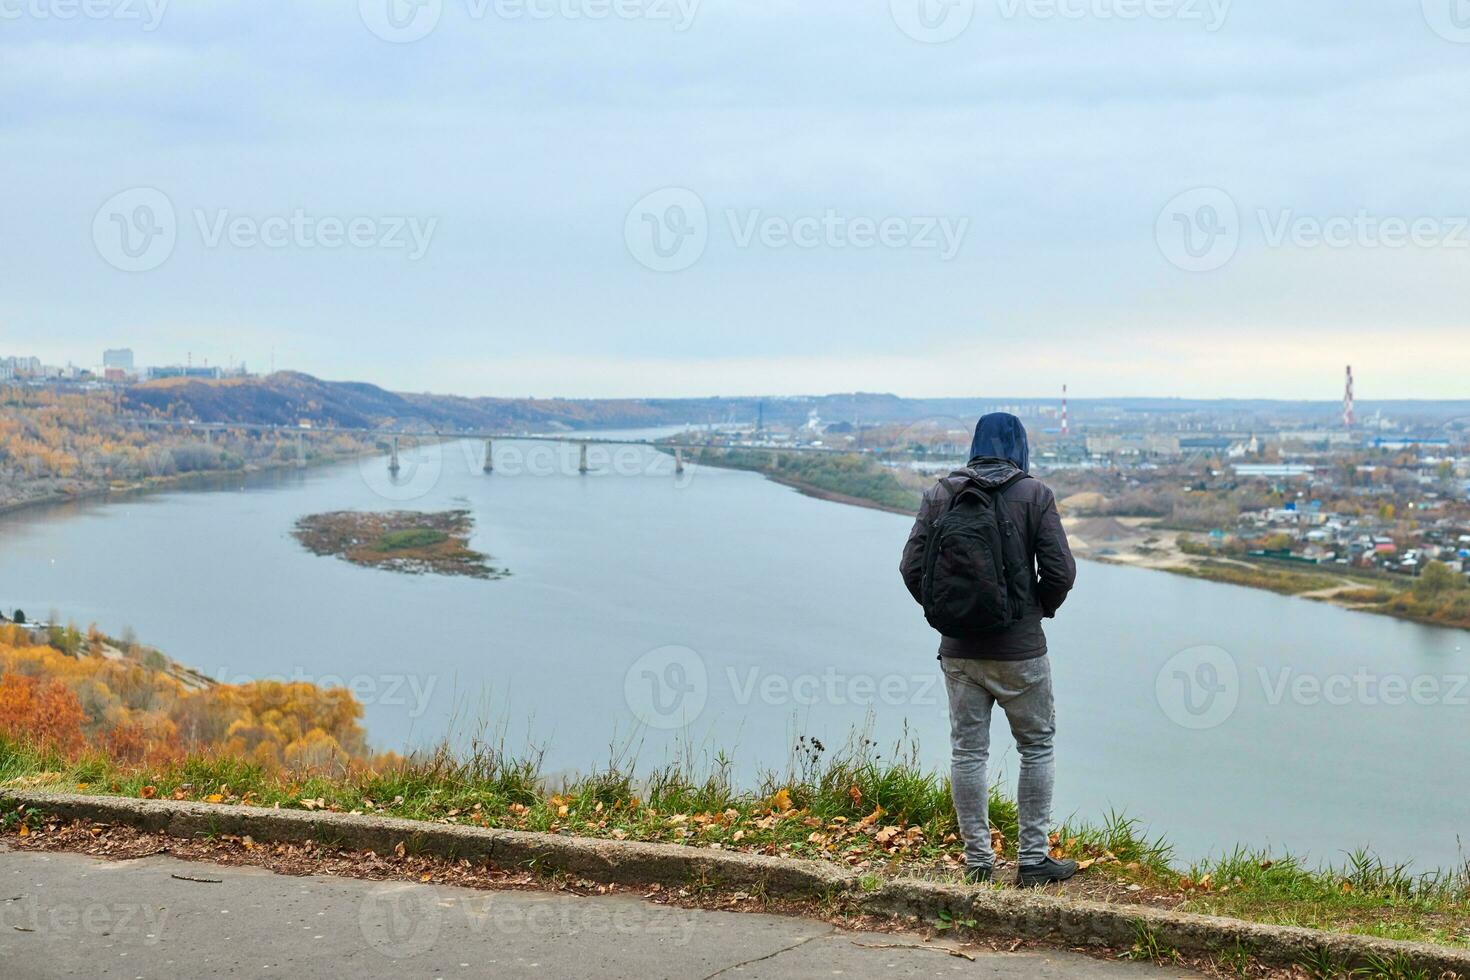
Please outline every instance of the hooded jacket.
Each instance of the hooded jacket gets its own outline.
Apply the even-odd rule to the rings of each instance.
[[[1051,490],[1037,479],[1021,479],[1002,491],[1011,520],[1022,530],[1020,535],[1007,539],[1012,567],[1027,569],[1032,573],[1020,584],[1025,595],[1020,621],[1008,630],[976,637],[959,638],[941,637],[939,656],[965,659],[1024,660],[1044,655],[1048,650],[1040,620],[1054,616],[1075,582],[1076,568]],[[941,479],[923,497],[915,523],[904,546],[899,570],[914,600],[920,601],[924,550],[931,526],[946,512],[951,500],[968,481],[989,488],[998,487],[1029,466],[1029,450],[1024,426],[1015,416],[999,412],[980,418],[972,445],[972,459],[967,466]]]

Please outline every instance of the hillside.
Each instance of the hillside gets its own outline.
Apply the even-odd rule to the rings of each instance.
[[[122,399],[123,409],[207,421],[295,425],[305,420],[316,426],[367,428],[389,425],[434,430],[534,430],[756,422],[804,425],[812,411],[827,422],[904,423],[926,420],[960,421],[962,428],[984,412],[996,410],[999,394],[969,398],[904,398],[888,393],[841,393],[822,396],[586,399],[479,397],[392,392],[372,384],[326,380],[302,373],[281,371],[263,377],[212,380],[170,378],[127,387]],[[1207,401],[1125,398],[1096,400],[1073,399],[1073,421],[1109,420],[1130,412],[1235,412],[1241,426],[1248,428],[1266,419],[1293,419],[1304,425],[1319,422],[1340,410],[1334,402]],[[1470,402],[1422,402],[1398,405],[1402,412],[1435,424],[1470,413]],[[1056,399],[1007,398],[1006,408],[1053,410]]]
[[[287,425],[310,421],[314,426],[372,428],[390,425],[434,430],[504,429],[638,425],[655,425],[685,420],[682,414],[640,400],[584,400],[476,398],[428,394],[398,394],[367,383],[327,381],[298,372],[279,372],[259,378],[210,380],[170,378],[127,387],[123,399],[125,409],[212,422],[240,422]]]
[[[0,386],[0,509],[114,491],[126,491],[159,486],[201,474],[225,472],[237,473],[341,458],[373,448],[373,439],[346,432],[317,433],[299,445],[290,433],[248,430],[216,433],[208,439],[186,430],[139,427],[120,417],[112,393]]]
[[[222,753],[263,766],[339,766],[370,757],[361,722],[363,708],[348,689],[294,681],[252,681],[236,684],[216,683],[131,640],[107,637],[95,629],[13,623],[0,615],[0,740],[24,741],[38,749],[74,759],[100,752],[112,761],[139,764],[181,763],[188,753]]]

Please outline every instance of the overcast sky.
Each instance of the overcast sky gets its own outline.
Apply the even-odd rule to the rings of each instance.
[[[0,254],[0,352],[93,366],[106,346],[132,346],[140,363],[242,360],[403,389],[501,395],[586,396],[891,391],[906,395],[1111,395],[1339,397],[1343,364],[1355,364],[1360,398],[1470,396],[1470,3],[1459,0],[1236,2],[1225,0],[274,0],[0,0],[0,127],[6,182]]]

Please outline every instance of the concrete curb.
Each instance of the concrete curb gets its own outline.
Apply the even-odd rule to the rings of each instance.
[[[1198,915],[1069,899],[1033,891],[980,889],[914,880],[892,880],[865,892],[857,875],[825,863],[667,844],[606,840],[432,823],[387,817],[0,789],[0,797],[63,819],[122,824],[179,838],[246,833],[258,842],[313,843],[388,854],[401,843],[412,853],[558,871],[605,883],[732,888],[774,898],[840,900],[862,912],[935,922],[942,914],[984,936],[1046,941],[1071,946],[1129,947],[1144,929],[1161,945],[1191,956],[1243,952],[1270,966],[1293,966],[1310,957],[1328,957],[1339,965],[1357,967],[1396,960],[1435,976],[1470,977],[1470,951],[1421,943],[1410,943]]]

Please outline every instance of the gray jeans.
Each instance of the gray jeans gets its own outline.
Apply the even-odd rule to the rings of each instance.
[[[1020,826],[1019,852],[1021,864],[1039,863],[1047,857],[1055,772],[1054,751],[1055,718],[1049,657],[1018,661],[1005,661],[941,658],[948,693],[952,748],[952,793],[968,866],[988,868],[994,863],[988,819],[989,789],[987,779],[992,708],[997,702],[1004,710],[1021,757],[1017,800]]]

